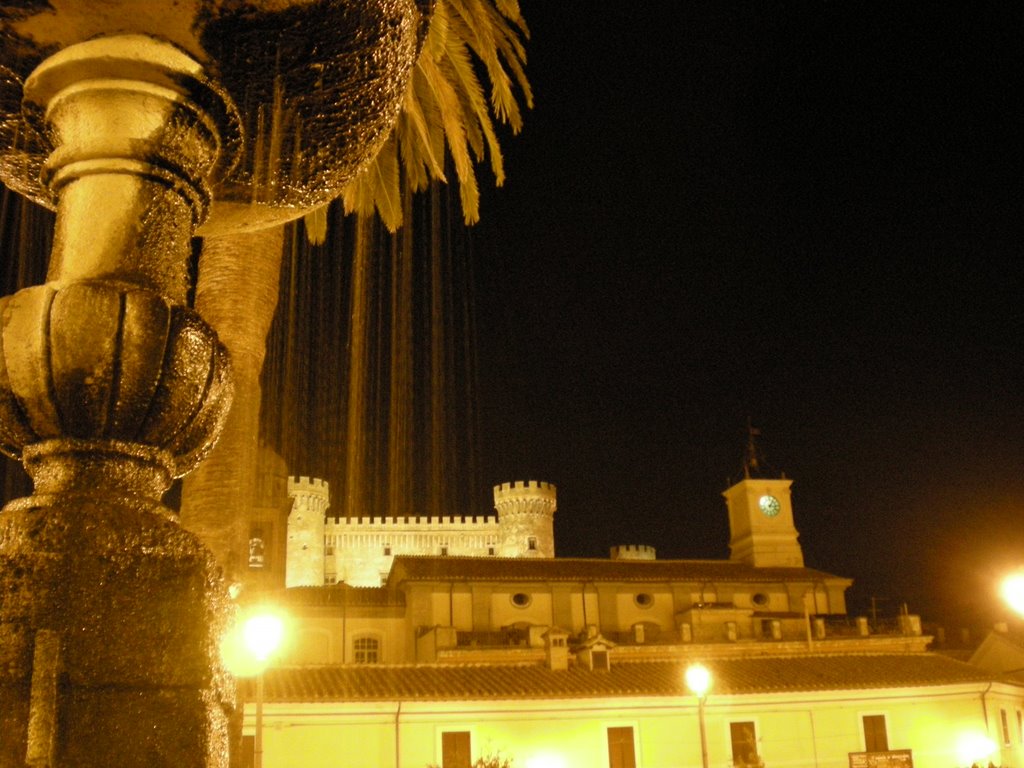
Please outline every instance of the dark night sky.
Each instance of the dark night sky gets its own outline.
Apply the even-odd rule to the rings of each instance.
[[[550,480],[559,486],[558,555],[605,557],[612,543],[653,543],[662,557],[726,557],[729,534],[721,491],[740,469],[748,417],[761,431],[768,462],[793,480],[795,515],[808,565],[856,579],[855,606],[876,595],[886,611],[907,600],[911,611],[956,621],[996,611],[992,589],[998,570],[1024,562],[1024,436],[1022,278],[1018,224],[1022,217],[1022,9],[1013,3],[734,2],[522,0],[530,31],[528,73],[537,98],[522,135],[504,140],[508,179],[503,189],[487,192],[473,242],[476,264],[483,462],[487,484],[526,478]]]

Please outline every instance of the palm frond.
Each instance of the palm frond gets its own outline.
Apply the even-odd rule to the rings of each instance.
[[[388,230],[395,231],[401,224],[402,218],[399,179],[397,141],[393,132],[376,156],[356,178],[353,183],[346,185],[342,197],[346,211],[355,213],[360,216],[372,216],[375,209]]]
[[[530,35],[517,0],[437,0],[428,31],[392,134],[377,160],[368,164],[347,186],[342,194],[346,211],[365,217],[375,210],[392,232],[401,224],[400,187],[421,192],[431,179],[445,181],[443,153],[447,145],[459,186],[464,221],[469,225],[479,219],[479,193],[474,164],[488,160],[498,186],[505,177],[500,145],[492,117],[509,126],[514,134],[522,128],[521,108],[513,90],[518,88],[526,108],[533,108],[533,95],[525,74],[526,51],[522,39]],[[490,81],[489,98],[485,97],[478,66]]]

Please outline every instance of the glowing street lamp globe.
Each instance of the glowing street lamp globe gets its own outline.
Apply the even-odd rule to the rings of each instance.
[[[1011,608],[1019,615],[1024,616],[1024,571],[1019,571],[1010,575],[1003,581],[1001,592],[1004,599]]]
[[[280,645],[284,632],[284,625],[281,617],[274,614],[261,614],[250,617],[243,625],[242,630],[244,642],[247,648],[257,660],[265,662]]]
[[[710,689],[712,680],[710,671],[702,664],[697,663],[691,665],[686,669],[685,676],[685,681],[689,690],[699,698],[703,698]]]
[[[281,646],[285,635],[285,621],[280,614],[270,611],[259,611],[248,615],[225,636],[221,645],[221,656],[226,667],[234,675],[240,677],[249,677],[259,675],[266,666],[269,659]]]

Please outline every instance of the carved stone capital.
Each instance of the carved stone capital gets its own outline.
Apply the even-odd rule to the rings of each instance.
[[[210,327],[190,308],[170,305],[164,297],[137,287],[102,281],[72,283],[64,288],[50,284],[28,288],[0,301],[0,449],[20,460],[27,446],[66,439],[81,441],[131,444],[163,453],[161,459],[169,479],[189,472],[208,452],[227,415],[231,397],[230,366],[227,352]],[[41,465],[38,460],[25,464],[31,474]],[[98,471],[95,482],[103,483],[103,473]]]

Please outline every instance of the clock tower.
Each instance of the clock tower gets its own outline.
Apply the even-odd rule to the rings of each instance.
[[[804,567],[804,560],[793,518],[790,487],[793,481],[786,479],[766,479],[746,477],[723,493],[728,507],[730,527],[730,559],[761,567],[783,566],[790,567]]]
[[[730,559],[759,567],[804,567],[802,550],[798,542],[799,535],[794,523],[790,489],[792,482],[783,475],[778,478],[768,477],[754,441],[757,431],[751,428],[743,478],[723,492],[728,508],[730,528]]]

